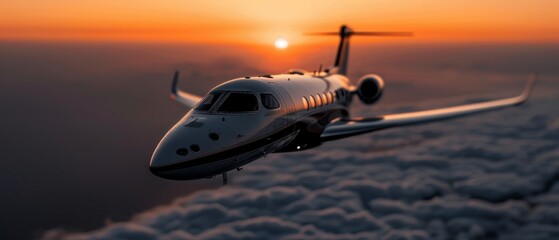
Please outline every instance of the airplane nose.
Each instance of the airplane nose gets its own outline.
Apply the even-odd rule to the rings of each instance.
[[[149,166],[152,173],[159,176],[169,178],[167,173],[171,166],[191,167],[197,164],[204,164],[194,161],[213,154],[220,151],[224,148],[235,144],[236,140],[235,136],[228,126],[223,123],[215,121],[209,121],[205,119],[194,118],[179,122],[165,135],[153,153]]]

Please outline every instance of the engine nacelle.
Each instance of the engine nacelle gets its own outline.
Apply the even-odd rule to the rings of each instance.
[[[384,86],[384,82],[380,76],[373,74],[369,74],[362,77],[359,81],[359,85],[356,91],[361,101],[366,104],[373,104],[379,100],[383,93]]]

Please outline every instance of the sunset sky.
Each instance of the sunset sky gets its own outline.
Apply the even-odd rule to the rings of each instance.
[[[305,44],[308,38],[303,38],[301,33],[311,31],[335,31],[340,24],[348,24],[358,30],[394,30],[415,32],[414,41],[459,41],[555,42],[559,40],[559,18],[555,11],[559,8],[559,2],[546,0],[534,1],[444,1],[440,0],[378,1],[297,1],[293,0],[275,1],[246,0],[242,1],[180,1],[172,0],[150,1],[105,0],[93,1],[43,0],[0,1],[0,40],[55,40],[168,42],[252,44],[272,44],[275,38],[284,37],[292,44]]]
[[[286,223],[276,229],[296,226],[295,232],[326,226],[339,217],[341,235],[317,235],[319,239],[351,238],[360,225],[364,234],[428,233],[432,228],[452,239],[484,231],[489,238],[516,236],[516,230],[536,231],[539,237],[545,229],[557,235],[557,209],[559,161],[559,113],[555,104],[559,101],[559,13],[559,1],[527,0],[407,0],[403,1],[349,0],[330,1],[280,0],[275,1],[255,0],[218,1],[164,0],[0,0],[0,105],[3,146],[0,164],[0,188],[5,194],[0,199],[0,239],[39,239],[48,232],[61,234],[102,229],[91,233],[136,234],[146,221],[133,216],[140,213],[164,220],[160,225],[189,226],[174,232],[189,231],[223,232],[239,222],[258,231],[279,222]],[[222,180],[170,181],[151,174],[148,167],[149,160],[160,139],[189,110],[168,98],[174,70],[180,71],[180,88],[196,95],[205,95],[214,87],[228,80],[240,77],[282,73],[294,67],[311,71],[330,66],[334,61],[338,37],[305,36],[307,32],[337,31],[342,23],[358,31],[413,31],[414,38],[352,38],[348,77],[355,83],[366,74],[380,74],[387,84],[379,105],[365,106],[355,97],[352,115],[370,117],[387,113],[436,108],[513,96],[519,93],[530,73],[536,71],[542,74],[531,100],[520,107],[468,118],[414,128],[400,128],[326,144],[308,152],[269,156],[230,174],[232,188],[219,188]],[[407,207],[395,219],[373,210],[376,199]],[[285,198],[277,208],[261,203],[261,197]],[[394,229],[365,226],[371,219],[385,226],[395,223]],[[286,39],[288,47],[282,50],[273,46],[278,39]],[[211,203],[198,212],[200,199],[210,199]],[[242,219],[219,217],[221,212],[226,216],[249,216]],[[216,229],[205,223],[214,222],[225,227]],[[151,226],[149,231],[159,234],[162,229]],[[437,215],[447,209],[455,215]],[[462,222],[472,225],[455,230]],[[498,203],[485,198],[498,196]],[[266,219],[280,218],[267,225]],[[483,239],[485,235],[475,235],[472,239]],[[432,209],[438,214],[424,214]]]

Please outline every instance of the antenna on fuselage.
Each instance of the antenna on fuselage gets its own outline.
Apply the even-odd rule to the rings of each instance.
[[[225,173],[222,173],[223,184],[221,185],[227,185],[228,180],[227,177],[227,172],[223,172]]]
[[[339,32],[327,32],[307,33],[307,35],[335,36],[340,36],[340,41],[338,47],[333,70],[328,70],[339,74],[347,75],[347,69],[349,53],[349,38],[354,35],[379,37],[380,36],[395,36],[399,37],[404,36],[413,36],[413,32],[376,32],[378,31],[370,32],[372,31],[364,32],[355,32],[349,27],[343,24],[340,28]]]

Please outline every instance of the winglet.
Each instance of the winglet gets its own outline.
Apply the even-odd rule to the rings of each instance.
[[[177,94],[178,89],[177,85],[178,87],[179,72],[177,69],[174,74],[172,85],[171,91],[172,95],[176,96]]]
[[[170,98],[184,105],[189,108],[193,108],[201,99],[201,97],[185,92],[181,91],[178,87],[179,71],[175,71],[171,88],[171,93]]]
[[[539,77],[539,73],[537,73],[533,72],[530,76],[528,80],[525,85],[524,89],[521,95],[520,96],[522,100],[516,105],[519,105],[523,103],[528,100]]]

